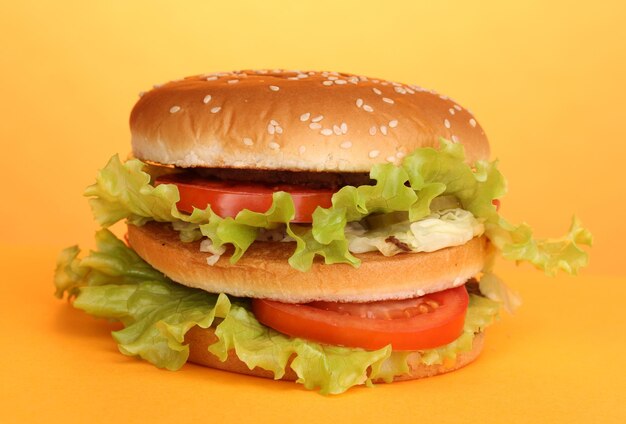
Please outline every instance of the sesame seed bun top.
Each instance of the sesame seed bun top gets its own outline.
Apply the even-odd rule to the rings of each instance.
[[[194,76],[161,85],[142,95],[132,111],[130,119],[133,153],[139,159],[185,167],[199,167],[315,171],[368,172],[375,162],[399,162],[403,156],[420,147],[437,147],[440,137],[464,144],[468,162],[489,158],[489,146],[484,132],[471,113],[447,97],[419,87],[343,73],[286,71],[242,71]]]

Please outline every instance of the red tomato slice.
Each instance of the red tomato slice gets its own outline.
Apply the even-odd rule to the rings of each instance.
[[[420,350],[438,347],[453,341],[462,334],[469,298],[466,288],[463,286],[411,299],[360,303],[315,302],[307,304],[289,304],[263,299],[252,299],[252,309],[257,319],[262,323],[278,331],[294,337],[299,337],[327,344],[370,349],[378,349],[390,344],[394,350]]]
[[[492,204],[496,207],[496,211],[499,211],[501,205],[501,201],[498,199],[493,199],[492,202]]]
[[[295,216],[292,222],[299,223],[312,223],[312,214],[318,206],[325,208],[331,207],[331,199],[334,191],[327,189],[314,189],[293,185],[276,185],[272,186],[263,184],[216,181],[182,174],[172,174],[158,177],[155,184],[175,184],[178,188],[180,195],[180,200],[177,204],[178,209],[185,212],[192,213],[194,208],[205,209],[209,204],[215,213],[222,217],[235,217],[241,210],[246,209],[256,212],[265,212],[271,207],[273,192],[284,191],[290,193],[294,202],[295,210]]]

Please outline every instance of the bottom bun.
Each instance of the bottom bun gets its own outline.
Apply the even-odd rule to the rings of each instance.
[[[196,326],[189,330],[184,338],[189,345],[190,350],[189,361],[197,364],[230,372],[266,378],[274,378],[273,372],[257,367],[251,369],[237,357],[234,351],[230,351],[227,359],[223,362],[208,351],[208,346],[218,341],[213,328],[203,329]],[[394,381],[403,381],[429,377],[453,371],[459,369],[475,360],[482,350],[484,342],[484,332],[475,335],[471,351],[460,353],[453,364],[440,364],[428,365],[415,361],[417,363],[409,363],[410,372],[407,374],[394,377]],[[285,374],[281,379],[291,381],[299,379],[291,368],[287,367]],[[373,381],[383,383],[382,379]]]

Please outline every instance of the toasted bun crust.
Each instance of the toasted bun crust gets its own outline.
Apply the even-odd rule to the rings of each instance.
[[[224,363],[208,351],[208,347],[217,341],[213,328],[203,329],[199,327],[192,327],[185,336],[185,340],[189,345],[190,350],[189,361],[201,365],[236,373],[268,378],[274,378],[273,372],[257,367],[250,369],[231,351]],[[410,370],[408,374],[395,377],[393,381],[403,381],[429,377],[457,370],[475,360],[482,350],[484,342],[484,333],[479,333],[474,338],[472,350],[459,354],[453,364],[444,364],[426,365],[418,361],[409,361]],[[288,366],[282,380],[297,381],[297,374]]]
[[[144,94],[134,107],[130,119],[133,153],[139,159],[185,167],[200,167],[314,171],[368,172],[375,162],[397,162],[405,155],[420,147],[439,147],[439,137],[462,143],[465,147],[468,162],[489,158],[489,146],[484,132],[471,113],[447,97],[419,87],[343,73],[278,71],[243,71],[195,76],[163,84]]]
[[[315,262],[310,272],[301,272],[288,265],[288,259],[295,249],[294,243],[266,242],[254,242],[237,263],[231,265],[229,253],[225,254],[212,266],[207,264],[208,253],[200,252],[200,242],[184,243],[179,240],[178,234],[167,224],[149,222],[142,227],[128,225],[128,239],[131,246],[143,259],[175,281],[185,285],[216,293],[223,292],[235,296],[255,298],[267,298],[289,303],[302,303],[319,300],[353,302],[363,302],[414,297],[460,285],[481,271],[489,253],[490,245],[485,237],[474,238],[464,245],[444,249],[429,253],[409,253],[386,257],[376,251],[357,255],[363,262],[358,269],[346,264],[325,265],[321,262]]]

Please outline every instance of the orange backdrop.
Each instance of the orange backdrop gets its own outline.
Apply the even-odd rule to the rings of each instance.
[[[626,293],[621,248],[626,235],[622,165],[626,151],[626,100],[626,8],[621,1],[572,2],[568,1],[480,2],[358,1],[354,0],[305,2],[240,0],[236,2],[201,1],[5,2],[0,13],[0,139],[2,143],[0,241],[3,272],[0,374],[0,422],[67,419],[73,409],[84,414],[103,408],[108,412],[92,416],[96,421],[195,417],[236,419],[246,410],[252,419],[300,419],[424,419],[425,411],[451,423],[473,415],[484,421],[588,421],[626,422],[626,375],[619,366],[626,352],[621,301]],[[510,189],[502,210],[513,222],[528,221],[543,237],[564,233],[574,212],[596,236],[590,266],[579,279],[547,277],[505,264],[501,271],[527,300],[518,316],[505,318],[492,330],[484,356],[462,372],[430,380],[364,390],[329,399],[284,384],[263,382],[188,366],[179,374],[165,373],[116,353],[106,326],[52,299],[51,277],[56,251],[75,242],[90,248],[95,225],[81,192],[112,154],[129,152],[128,114],[139,93],[154,84],[192,74],[233,69],[278,67],[345,71],[422,85],[449,95],[474,112],[490,138],[494,158],[499,158]]]

